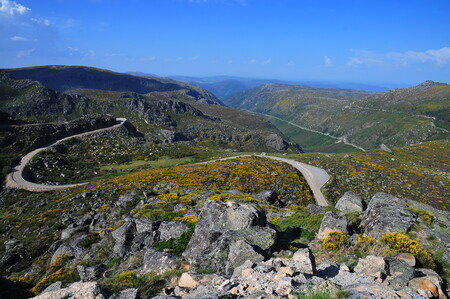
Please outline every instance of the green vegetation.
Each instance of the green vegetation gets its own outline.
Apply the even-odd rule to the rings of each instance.
[[[325,89],[303,86],[276,84],[267,84],[244,91],[227,99],[227,104],[233,107],[270,115],[323,133],[327,133],[335,137],[346,137],[348,141],[366,149],[378,149],[381,143],[391,147],[404,146],[413,143],[435,140],[447,140],[449,136],[450,118],[450,85],[428,82],[423,85],[376,94],[371,94],[359,91],[338,89]],[[293,140],[300,141],[305,150],[342,152],[346,150],[342,144],[333,144],[332,139],[295,129],[284,122],[277,120],[271,120],[276,126]]]
[[[350,293],[346,291],[337,289],[317,288],[310,288],[305,291],[297,291],[292,294],[293,297],[299,299],[330,299],[328,298],[342,299],[350,297]]]
[[[272,225],[273,224],[281,231],[285,231],[288,227],[301,228],[309,228],[315,231],[319,230],[321,222],[323,218],[323,214],[311,215],[307,215],[295,214],[289,217],[277,219],[272,221]]]
[[[195,226],[196,225],[191,225],[188,231],[184,233],[179,237],[177,238],[173,238],[166,241],[163,241],[157,242],[152,245],[156,250],[161,251],[165,251],[163,250],[168,249],[172,252],[179,256],[181,256],[184,251],[186,248],[194,232]]]
[[[429,211],[422,209],[410,206],[409,209],[412,212],[423,221],[426,225],[431,226],[432,223],[434,219],[434,214]]]
[[[446,175],[450,170],[448,159],[450,155],[450,148],[447,141],[433,141],[394,149],[392,154],[380,150],[361,153],[341,154],[327,154],[313,153],[298,155],[287,155],[286,157],[322,168],[331,175],[331,179],[322,189],[329,201],[335,202],[347,191],[352,191],[360,194],[367,200],[377,192],[385,192],[402,198],[406,198],[425,203],[442,210],[450,210],[450,202],[446,199],[450,198],[449,189],[444,187],[449,184]]]

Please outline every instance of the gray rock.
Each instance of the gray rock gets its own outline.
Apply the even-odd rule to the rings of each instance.
[[[106,299],[108,298],[103,291],[96,282],[77,282],[72,284],[68,287],[63,289],[47,292],[35,297],[35,299],[52,299],[71,298],[75,298],[98,299]]]
[[[374,202],[373,198],[362,218],[361,225],[364,229],[364,234],[379,239],[385,232],[396,232],[405,234],[414,223],[416,218],[409,210],[406,206],[406,204],[398,203],[397,205],[395,198],[392,203],[382,202]]]
[[[387,279],[390,287],[395,289],[399,289],[403,288],[407,286],[409,281],[415,277],[416,275],[413,267],[411,266],[405,261],[393,258],[386,258],[385,260],[388,265],[388,275]]]
[[[349,213],[358,212],[362,212],[364,209],[364,203],[362,198],[359,194],[349,191],[348,191],[339,199],[335,206],[335,208],[341,211],[346,214]]]
[[[235,268],[243,264],[248,260],[255,263],[259,262],[264,260],[264,256],[259,253],[247,242],[242,240],[238,240],[231,245],[229,249],[228,258],[225,269],[225,273],[228,275],[232,275]]]
[[[128,289],[126,289],[121,291],[118,293],[116,293],[109,297],[109,299],[137,299],[141,298],[140,294],[138,289],[132,288]]]
[[[445,299],[446,296],[441,288],[440,284],[437,278],[433,276],[427,276],[423,277],[419,277],[415,278],[409,281],[408,286],[410,288],[415,292],[422,296],[426,298],[434,298]]]
[[[132,221],[128,221],[125,223],[116,230],[112,232],[111,236],[115,239],[115,243],[113,251],[116,255],[123,258],[130,252],[133,239],[136,233],[136,224]]]
[[[143,260],[143,272],[155,272],[161,274],[169,270],[177,267],[177,261],[179,258],[175,255],[171,253],[155,251],[152,247],[146,250]]]
[[[138,234],[141,233],[152,232],[158,229],[159,223],[155,221],[153,221],[143,218],[138,218],[134,220],[136,227],[136,231]]]
[[[52,263],[60,256],[64,254],[69,254],[67,255],[75,256],[76,254],[76,250],[71,246],[67,244],[63,243],[55,252],[52,256],[50,263]]]
[[[225,273],[225,269],[228,259],[229,249],[231,244],[239,240],[244,240],[251,245],[266,249],[274,243],[276,234],[274,230],[267,226],[267,221],[264,212],[259,206],[251,204],[240,204],[229,202],[225,203],[221,203],[214,201],[208,201],[205,205],[200,215],[193,235],[183,255],[191,264],[194,268],[207,268],[215,270],[220,274]]]
[[[440,284],[443,284],[443,280],[437,273],[437,272],[431,269],[425,268],[419,268],[415,270],[418,277],[423,277],[427,276],[429,277],[433,276],[437,278],[438,279]]]
[[[306,274],[314,275],[316,272],[316,265],[315,258],[310,249],[308,248],[302,248],[304,249],[300,249],[295,252],[292,258],[291,264],[290,266],[296,270],[298,272],[300,272]]]
[[[307,208],[308,212],[312,215],[316,215],[325,213],[325,211],[327,207],[325,206],[321,206],[313,204],[308,204]]]
[[[62,282],[60,281],[56,281],[58,282],[53,283],[46,288],[42,292],[41,294],[54,291],[60,290],[62,286]]]
[[[347,218],[344,213],[340,212],[333,211],[329,211],[327,212],[326,212],[322,221],[317,237],[318,240],[322,240],[327,237],[329,232],[337,230],[340,231],[347,232]]]
[[[25,253],[25,248],[24,246],[19,240],[15,239],[10,239],[12,240],[9,240],[4,243],[5,247],[5,250],[3,254],[0,259],[0,269],[9,267],[13,265],[19,261],[24,257]]]
[[[399,198],[390,194],[382,192],[377,192],[371,199],[367,207],[367,209],[371,208],[373,206],[378,203],[382,203],[394,205],[406,206],[406,200],[404,199]]]
[[[186,223],[182,222],[168,222],[164,221],[166,222],[162,222],[159,228],[160,236],[160,240],[162,241],[166,241],[173,238],[177,238],[181,236],[184,232],[188,231],[189,228]]]
[[[381,144],[380,147],[380,149],[384,151],[389,153],[393,153],[393,151],[388,147],[384,144]]]
[[[288,143],[280,136],[276,134],[269,134],[265,139],[266,145],[278,151],[283,151],[287,149],[288,145]]]
[[[77,268],[78,273],[80,277],[80,280],[85,281],[93,281],[100,278],[105,271],[107,267],[103,264],[100,264],[88,267],[87,267],[83,265],[78,265]]]
[[[388,267],[383,257],[379,257],[371,255],[368,256],[364,258],[360,258],[357,265],[354,269],[354,272],[359,274],[363,274],[367,276],[373,277],[377,277],[381,275],[386,275]]]
[[[255,195],[255,199],[256,199],[260,202],[266,204],[274,204],[277,200],[278,202],[278,195],[275,191],[271,190],[263,190]]]

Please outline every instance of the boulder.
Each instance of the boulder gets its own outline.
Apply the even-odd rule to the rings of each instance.
[[[288,145],[288,143],[280,136],[274,133],[269,135],[265,138],[265,142],[267,146],[274,149],[278,151],[283,151],[287,149]]]
[[[181,236],[184,232],[188,231],[189,228],[186,223],[182,222],[168,222],[164,221],[159,225],[160,239],[162,241],[166,241],[173,238],[177,238]]]
[[[386,275],[388,267],[386,262],[383,257],[379,257],[371,255],[368,256],[364,258],[360,258],[357,265],[354,269],[355,274],[356,273],[361,274],[371,277],[379,277],[381,273],[381,275]]]
[[[122,258],[126,256],[130,251],[133,239],[136,233],[136,224],[132,221],[128,221],[125,223],[116,230],[112,232],[112,236],[115,240],[115,243],[113,251],[116,255]]]
[[[321,206],[314,204],[308,204],[307,208],[308,212],[312,215],[322,214],[326,212],[325,211],[327,207],[325,206]]]
[[[232,273],[231,269],[225,270],[228,260],[230,246],[237,241],[242,240],[255,247],[255,250],[266,250],[274,244],[276,237],[276,231],[269,227],[266,218],[264,211],[258,206],[253,204],[240,204],[231,202],[221,203],[214,201],[208,201],[199,216],[194,233],[183,255],[191,264],[194,268],[205,268],[212,269],[221,274]]]
[[[128,289],[126,289],[114,294],[113,295],[108,298],[110,299],[137,299],[141,298],[140,294],[138,289],[132,288]]]
[[[278,202],[278,195],[275,191],[271,190],[263,190],[255,195],[254,197],[260,202],[266,204],[274,204],[277,200]]]
[[[254,247],[250,245],[250,244],[243,240],[238,240],[231,245],[229,249],[228,258],[225,269],[225,273],[228,275],[232,275],[235,268],[242,265],[246,261],[248,260],[252,262],[259,262],[264,260],[264,256],[257,252]]]
[[[84,265],[79,265],[77,266],[77,270],[81,280],[84,281],[93,281],[100,278],[105,271],[107,267],[103,264],[99,264],[93,266],[87,267]]]
[[[143,260],[143,272],[155,272],[161,274],[169,270],[177,267],[177,261],[179,258],[175,255],[171,253],[163,252],[159,252],[152,248],[148,248],[145,253]]]
[[[409,282],[408,287],[419,294],[420,295],[426,298],[434,298],[445,299],[446,297],[441,288],[440,287],[438,280],[434,277],[430,277],[426,276],[427,277],[421,277],[415,278],[410,281]]]
[[[395,205],[407,206],[406,205],[407,200],[399,198],[390,194],[382,192],[377,192],[371,199],[367,207],[367,209],[371,208],[372,207],[376,204],[381,203]]]
[[[315,258],[310,249],[308,248],[304,248],[296,251],[293,256],[291,262],[290,266],[298,272],[300,272],[306,274],[314,275],[316,272],[316,267]]]
[[[392,203],[384,202],[374,202],[372,199],[362,218],[361,225],[364,229],[364,234],[379,239],[385,232],[396,232],[405,234],[414,223],[416,218],[409,210],[406,205],[393,199]]]
[[[394,258],[386,258],[385,260],[388,265],[388,275],[387,279],[390,287],[395,289],[399,289],[403,288],[407,286],[409,281],[415,277],[416,275],[414,268],[410,265],[406,261]]]
[[[60,281],[58,281],[53,283],[43,290],[41,294],[54,291],[60,290],[62,287],[62,282]]]
[[[318,240],[322,240],[327,237],[329,232],[337,230],[338,231],[348,232],[347,231],[347,218],[344,213],[335,211],[329,211],[327,212],[326,212],[322,221],[317,237]]]
[[[416,265],[416,261],[415,256],[409,253],[399,253],[395,255],[394,258],[400,260],[405,261],[409,266],[414,267]]]
[[[64,254],[67,254],[71,256],[75,256],[77,253],[75,249],[71,246],[67,244],[63,243],[64,244],[61,244],[52,256],[50,263],[52,263],[60,256]]]
[[[103,291],[96,282],[77,282],[72,284],[68,287],[63,289],[47,292],[33,298],[37,299],[50,299],[73,298],[96,299],[106,299],[108,298]]]
[[[364,211],[365,206],[362,198],[359,194],[349,191],[348,191],[339,199],[335,206],[335,208],[341,211],[346,214],[348,213],[359,212],[357,213]]]

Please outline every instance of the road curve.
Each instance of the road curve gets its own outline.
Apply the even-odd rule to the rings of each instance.
[[[217,161],[221,161],[243,157],[247,157],[254,156],[272,159],[280,161],[289,164],[301,172],[305,178],[311,189],[316,200],[318,205],[323,206],[328,206],[329,204],[321,191],[321,189],[326,183],[330,178],[330,177],[326,171],[320,168],[303,163],[290,159],[273,156],[265,155],[242,155],[238,156],[227,157],[211,161],[201,162],[203,164]]]
[[[64,189],[81,185],[86,183],[73,184],[69,185],[53,185],[39,184],[28,181],[23,177],[24,170],[29,162],[34,156],[42,151],[46,150],[50,147],[65,141],[69,139],[74,138],[86,136],[93,134],[95,134],[109,130],[120,127],[125,123],[126,119],[124,118],[116,118],[116,124],[110,127],[99,129],[78,134],[63,138],[47,145],[45,147],[39,148],[29,153],[23,157],[19,163],[6,178],[5,186],[8,188],[24,189],[25,190],[37,192],[55,190]]]
[[[112,129],[121,126],[127,120],[124,118],[116,118],[117,123],[113,126],[70,136],[54,142],[44,147],[34,150],[23,157],[20,162],[6,178],[6,187],[9,188],[23,189],[36,192],[45,191],[64,189],[87,184],[83,183],[66,185],[53,185],[39,184],[28,181],[23,177],[24,170],[29,162],[36,154],[71,138],[82,137]],[[326,171],[322,169],[290,159],[265,155],[240,155],[209,161],[201,162],[200,164],[233,159],[241,157],[256,156],[281,161],[291,165],[302,173],[310,187],[316,200],[318,205],[325,206],[329,205],[321,191],[324,184],[328,181],[330,177]]]

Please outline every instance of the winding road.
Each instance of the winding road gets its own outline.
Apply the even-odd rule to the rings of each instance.
[[[72,138],[78,138],[91,135],[96,134],[117,128],[123,125],[127,120],[124,118],[116,118],[116,124],[110,127],[89,131],[84,133],[78,134],[63,138],[47,145],[45,147],[39,148],[29,153],[23,157],[19,163],[6,178],[5,186],[8,188],[24,189],[25,190],[37,192],[55,190],[64,189],[81,185],[86,184],[86,183],[75,184],[67,185],[52,185],[40,184],[34,183],[29,181],[24,178],[24,173],[26,166],[31,160],[34,156],[43,151],[48,149],[53,146]]]
[[[53,146],[69,139],[91,135],[122,126],[126,120],[125,118],[117,118],[117,123],[113,126],[66,137],[41,148],[39,148],[29,153],[22,158],[20,162],[7,177],[6,182],[6,187],[9,188],[23,189],[36,192],[44,191],[59,190],[82,185],[87,183],[85,183],[66,185],[50,185],[33,183],[24,178],[24,172],[26,166],[35,155]],[[326,171],[322,169],[290,159],[265,155],[241,155],[203,162],[201,163],[208,163],[238,158],[240,157],[253,156],[277,160],[291,165],[302,173],[309,185],[317,202],[318,205],[325,206],[329,205],[321,191],[324,184],[328,181],[330,177]]]

